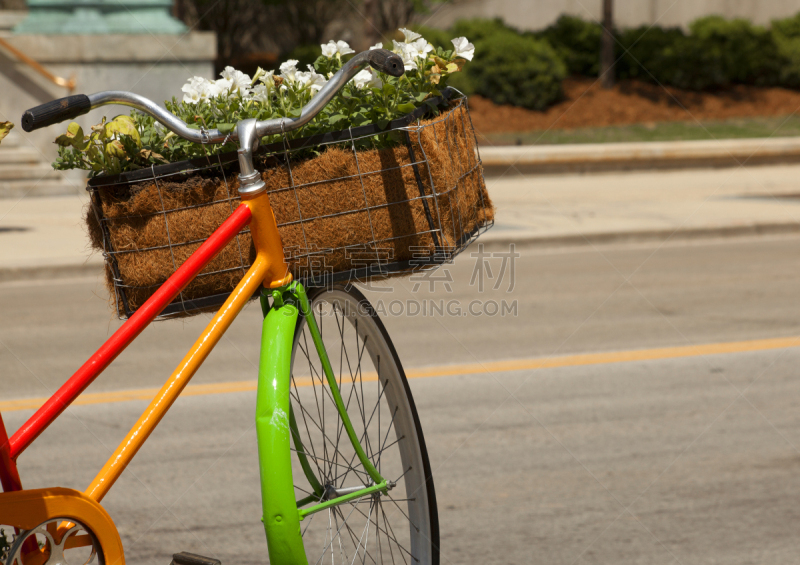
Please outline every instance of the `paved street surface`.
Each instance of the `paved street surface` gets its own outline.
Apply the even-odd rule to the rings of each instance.
[[[800,380],[797,374],[800,349],[752,344],[752,340],[800,336],[800,237],[768,237],[552,249],[520,247],[512,292],[508,270],[497,290],[492,287],[501,270],[501,258],[489,258],[493,279],[486,278],[483,292],[470,284],[476,260],[465,253],[447,271],[439,270],[435,292],[405,279],[393,282],[394,293],[370,292],[370,298],[388,312],[384,319],[408,371],[421,377],[411,380],[432,460],[440,512],[443,564],[530,563],[701,564],[796,563],[800,548]],[[218,557],[226,565],[266,563],[253,421],[255,394],[246,392],[181,397],[104,502],[122,533],[129,563],[168,564],[172,552],[187,551]],[[110,314],[101,281],[94,277],[0,283],[0,402],[45,396],[66,379],[119,324]],[[73,406],[18,460],[26,488],[59,485],[83,490],[147,403],[143,400]],[[159,387],[206,322],[199,318],[155,324],[87,392],[92,393]],[[260,311],[252,303],[196,376],[195,384],[255,380]],[[647,361],[625,362],[613,352],[723,343],[751,342],[728,347],[725,354],[676,356],[654,350]],[[558,368],[482,371],[500,361],[559,357]],[[442,300],[454,315],[406,316],[414,304],[438,305]],[[517,307],[517,316],[475,316],[493,300]],[[8,429],[15,430],[33,410],[3,411]],[[607,363],[581,365],[579,354],[604,352]],[[451,364],[466,365],[461,374],[448,375]]]

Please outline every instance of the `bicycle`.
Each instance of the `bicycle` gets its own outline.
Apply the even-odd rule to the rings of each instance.
[[[228,218],[174,273],[21,428],[9,437],[0,417],[0,522],[17,530],[5,565],[49,565],[64,562],[65,554],[77,555],[69,562],[124,565],[124,552],[118,531],[100,502],[247,302],[259,289],[263,318],[257,397],[256,424],[264,525],[271,564],[366,560],[432,564],[439,563],[439,533],[434,483],[418,415],[399,357],[379,317],[356,287],[339,284],[307,291],[288,271],[281,240],[262,179],[253,164],[253,153],[262,137],[299,128],[312,119],[353,76],[368,65],[393,77],[404,74],[402,59],[386,50],[371,50],[351,58],[296,118],[240,121],[233,133],[193,129],[146,98],[127,92],[112,91],[66,97],[26,111],[22,126],[27,132],[70,119],[107,104],[125,104],[152,116],[178,135],[196,143],[218,143],[226,139],[237,139],[241,203]],[[23,489],[15,461],[55,418],[156,318],[222,249],[248,225],[257,251],[255,261],[115,452],[83,493],[65,488]],[[180,565],[220,563],[212,559],[183,553],[174,555],[173,562]],[[322,555],[308,559],[310,550],[321,547]]]

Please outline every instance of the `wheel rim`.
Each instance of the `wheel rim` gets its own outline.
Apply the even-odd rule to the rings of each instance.
[[[312,307],[343,398],[355,430],[369,458],[385,479],[396,484],[388,493],[369,496],[308,516],[300,523],[309,563],[433,563],[434,546],[438,543],[432,531],[431,504],[425,470],[427,461],[402,369],[386,336],[363,297],[340,288],[312,294]],[[300,463],[303,453],[323,490],[321,500],[326,500],[372,484],[349,442],[331,396],[306,323],[300,322],[296,333],[293,352],[291,401],[300,440],[293,443],[293,469],[297,499],[308,498],[314,495]]]

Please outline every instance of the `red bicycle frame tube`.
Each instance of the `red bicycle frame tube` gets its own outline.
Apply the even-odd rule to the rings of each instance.
[[[107,367],[194,278],[251,220],[252,212],[246,205],[240,205],[231,215],[176,271],[91,357],[52,397],[48,399],[32,417],[10,438],[8,454],[12,460],[16,459],[57,416]]]
[[[0,414],[0,482],[4,492],[21,490],[21,483],[15,461],[10,457],[9,448],[9,442],[6,430]]]

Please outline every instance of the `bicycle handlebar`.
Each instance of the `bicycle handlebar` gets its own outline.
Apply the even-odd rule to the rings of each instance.
[[[21,124],[24,131],[29,132],[82,115],[95,108],[111,104],[118,104],[132,107],[155,118],[174,133],[192,142],[204,144],[223,142],[226,138],[238,140],[237,129],[230,133],[223,133],[216,129],[210,130],[190,128],[187,124],[149,99],[136,94],[124,91],[106,91],[88,95],[74,95],[46,103],[28,110],[22,116]],[[257,135],[261,137],[276,133],[294,130],[310,122],[339,91],[350,80],[359,72],[369,65],[381,72],[397,77],[402,76],[404,69],[402,59],[397,55],[382,48],[359,53],[347,62],[303,108],[299,118],[281,118],[262,121],[258,121],[255,126]]]

